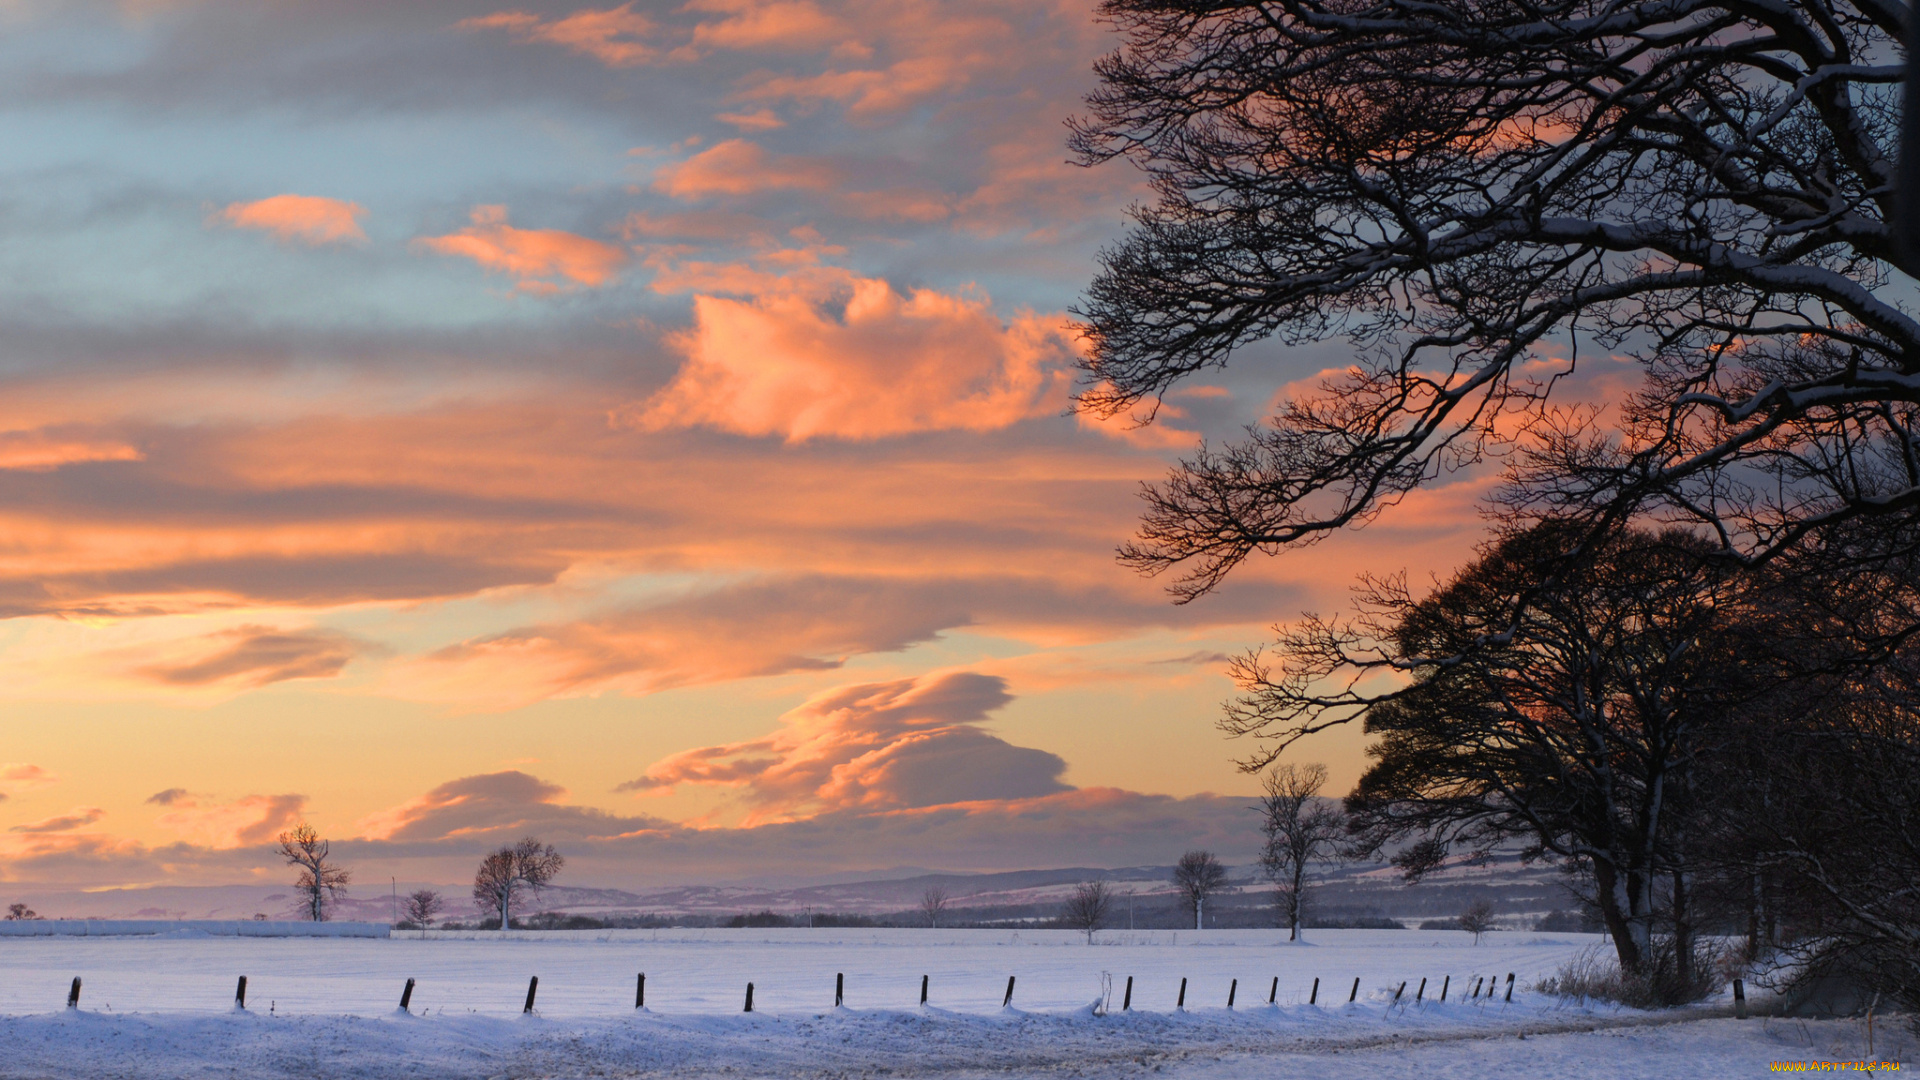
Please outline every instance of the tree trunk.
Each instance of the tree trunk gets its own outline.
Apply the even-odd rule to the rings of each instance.
[[[1294,862],[1292,889],[1289,900],[1290,941],[1297,941],[1303,906],[1304,859],[1296,858]]]
[[[1687,887],[1684,873],[1676,868],[1672,876],[1672,901],[1676,974],[1681,987],[1690,988],[1694,982],[1693,930],[1688,909]]]
[[[1196,930],[1203,929],[1203,913],[1204,897],[1197,897],[1195,905],[1196,911]]]
[[[1606,928],[1615,945],[1618,961],[1623,971],[1638,971],[1646,953],[1633,932],[1629,887],[1610,863],[1597,859],[1592,862],[1596,884],[1596,898]]]

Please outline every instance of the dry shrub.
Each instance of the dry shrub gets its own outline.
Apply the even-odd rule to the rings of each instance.
[[[1594,945],[1582,950],[1553,974],[1535,984],[1536,992],[1581,1002],[1604,1002],[1642,1009],[1666,1008],[1701,1000],[1718,990],[1722,984],[1719,948],[1697,941],[1694,947],[1693,977],[1689,980],[1681,978],[1673,939],[1657,936],[1650,947],[1647,965],[1639,972],[1623,972],[1608,945]]]

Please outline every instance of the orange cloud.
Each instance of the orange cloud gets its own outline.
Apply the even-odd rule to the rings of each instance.
[[[860,575],[768,575],[647,605],[576,620],[533,625],[473,639],[387,666],[385,686],[395,696],[489,709],[513,708],[547,698],[614,692],[642,695],[680,686],[840,668],[854,656],[899,652],[957,630],[1054,647],[1082,646],[1155,629],[1250,624],[1269,618],[1282,592],[1250,585],[1221,606],[1175,608],[1146,585],[1129,590],[1071,584],[1064,573],[1052,577],[970,574],[913,577],[897,572]],[[1031,668],[1022,670],[1023,685],[1036,678]],[[1111,681],[1111,674],[1081,676]]]
[[[170,789],[146,800],[170,808],[155,819],[158,824],[194,843],[214,848],[231,848],[268,843],[301,820],[308,800],[306,796],[297,794],[267,795],[249,795],[227,803],[201,804],[198,799],[177,789]]]
[[[715,145],[685,161],[662,167],[654,174],[653,189],[674,198],[693,200],[720,195],[739,196],[774,190],[826,190],[836,182],[836,172],[827,164],[798,156],[772,156],[756,144],[736,138]]]
[[[693,30],[690,45],[676,54],[692,60],[708,49],[754,50],[772,48],[787,50],[815,47],[841,39],[850,30],[841,19],[830,16],[809,0],[692,0],[683,10],[718,13],[722,18],[698,23]]]
[[[537,293],[552,293],[567,285],[597,287],[609,282],[628,257],[621,248],[560,230],[525,230],[509,226],[505,206],[481,205],[471,212],[471,225],[447,236],[419,238],[413,242],[417,248],[443,255],[470,258],[487,270],[503,273],[518,279],[518,290]]]
[[[985,296],[914,289],[903,295],[886,282],[838,271],[780,278],[772,291],[750,299],[696,296],[693,329],[672,338],[687,360],[672,383],[629,414],[646,431],[699,425],[747,435],[778,435],[793,443],[815,438],[869,439],[934,429],[990,430],[1063,410],[1077,348],[1065,328],[1065,317],[1021,313],[1006,323],[995,317]]]
[[[67,438],[40,431],[16,431],[0,433],[0,468],[35,472],[53,470],[68,465],[90,462],[143,460],[143,453],[132,445],[113,439]]]
[[[48,786],[56,782],[57,777],[40,766],[25,763],[0,764],[0,800],[4,800],[11,792]]]
[[[724,112],[716,114],[715,118],[746,132],[761,132],[779,129],[785,127],[785,121],[770,109],[763,108],[748,112]]]
[[[1012,701],[1001,678],[961,672],[915,679],[841,687],[818,696],[781,717],[782,729],[766,738],[687,751],[657,762],[642,777],[621,786],[624,790],[649,791],[684,784],[715,784],[742,788],[752,809],[744,825],[845,811],[870,812],[987,801],[993,802],[1050,796],[1069,790],[1059,779],[1067,764],[1049,752],[1014,746],[980,729],[990,713]]]
[[[282,194],[253,202],[228,204],[217,217],[231,227],[266,230],[285,243],[296,241],[315,246],[334,243],[365,242],[367,238],[358,221],[367,212],[360,204],[336,199],[289,194]]]
[[[463,840],[471,847],[476,839],[485,844],[491,838],[517,839],[526,834],[573,836],[627,837],[669,825],[656,819],[622,817],[562,803],[566,790],[517,769],[451,780],[402,805],[368,816],[359,823],[367,837],[382,840],[409,841]]]
[[[94,824],[104,816],[104,811],[97,807],[81,807],[73,810],[67,814],[48,818],[41,821],[9,827],[11,832],[36,834],[68,832]]]
[[[656,28],[653,21],[632,11],[633,3],[627,3],[615,8],[603,10],[582,9],[562,18],[549,21],[523,11],[508,11],[462,20],[455,28],[472,31],[494,29],[506,30],[523,41],[551,43],[593,58],[610,67],[629,67],[648,62],[658,55],[657,50],[640,40]]]
[[[268,626],[244,625],[208,636],[195,642],[197,655],[148,664],[137,669],[137,674],[163,684],[184,687],[223,686],[238,689],[250,689],[292,679],[332,678],[365,648],[348,635],[318,630],[284,631]]]

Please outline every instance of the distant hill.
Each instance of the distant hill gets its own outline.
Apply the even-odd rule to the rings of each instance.
[[[837,875],[808,884],[778,886],[741,883],[633,890],[566,886],[548,887],[526,910],[575,914],[597,919],[713,922],[765,910],[792,918],[810,913],[856,916],[909,925],[918,923],[920,902],[927,889],[938,886],[949,894],[946,923],[1033,923],[1052,919],[1077,882],[1104,879],[1120,894],[1114,924],[1141,927],[1184,926],[1188,918],[1172,891],[1169,866],[1115,869],[1065,868],[983,873],[944,873],[902,868],[897,876]],[[1451,866],[1416,886],[1402,885],[1396,871],[1381,864],[1321,867],[1309,902],[1312,919],[1333,924],[1391,920],[1405,925],[1454,916],[1476,899],[1492,900],[1503,922],[1519,927],[1551,912],[1576,908],[1557,870],[1504,857],[1480,866]],[[88,892],[39,893],[27,888],[1,894],[0,902],[24,901],[48,918],[280,918],[298,914],[297,898],[287,886],[228,885],[199,887],[167,886]],[[1254,866],[1230,869],[1229,890],[1209,904],[1209,926],[1259,926],[1272,924],[1271,899]],[[432,886],[449,899],[448,917],[473,918],[467,886],[399,883],[387,890],[357,885],[338,909],[338,918],[388,921],[395,910],[391,894]]]

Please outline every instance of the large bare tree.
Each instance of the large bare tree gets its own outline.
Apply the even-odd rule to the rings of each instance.
[[[298,869],[294,886],[301,897],[308,918],[314,922],[325,921],[334,903],[345,894],[351,879],[350,872],[330,861],[330,846],[308,823],[302,822],[292,829],[279,835],[277,852],[287,864]]]
[[[510,928],[510,917],[515,895],[523,889],[537,891],[550,883],[563,867],[566,860],[552,844],[543,845],[537,838],[527,837],[514,845],[500,848],[485,857],[476,873],[472,896],[481,910],[497,912],[500,916],[502,932]]]
[[[1264,840],[1260,866],[1274,887],[1281,919],[1289,929],[1289,941],[1297,940],[1305,909],[1305,892],[1309,864],[1336,854],[1346,834],[1346,816],[1335,803],[1318,797],[1328,777],[1325,765],[1285,763],[1272,767],[1263,778],[1263,793],[1258,807]]]
[[[1168,388],[1262,338],[1297,344],[1346,335],[1356,350],[1351,370],[1285,402],[1271,422],[1235,444],[1204,448],[1150,493],[1141,537],[1124,556],[1145,571],[1179,570],[1173,591],[1188,600],[1213,588],[1250,553],[1306,543],[1369,521],[1416,487],[1510,450],[1509,507],[1607,526],[1645,514],[1698,527],[1728,555],[1749,563],[1797,546],[1827,547],[1852,519],[1910,522],[1920,502],[1920,323],[1895,299],[1906,291],[1890,230],[1907,4],[1883,0],[1444,0],[1105,1],[1100,10],[1124,36],[1072,137],[1085,162],[1127,157],[1146,172],[1157,195],[1103,260],[1080,310],[1092,346],[1082,406],[1097,413],[1149,412]],[[1623,355],[1639,360],[1640,387],[1607,413],[1556,397],[1571,366]],[[1846,556],[1873,559],[1920,541],[1912,527],[1884,532]]]
[[[1588,875],[1623,969],[1641,973],[1649,959],[1661,893],[1683,899],[1701,813],[1700,770],[1726,743],[1728,719],[1770,686],[1769,669],[1746,644],[1769,626],[1746,578],[1709,556],[1710,544],[1683,532],[1627,531],[1545,585],[1541,578],[1570,540],[1567,528],[1540,527],[1505,537],[1429,596],[1415,597],[1398,579],[1376,582],[1353,621],[1306,620],[1281,639],[1275,668],[1254,654],[1235,665],[1245,695],[1231,704],[1225,726],[1236,733],[1274,736],[1268,756],[1306,733],[1363,716],[1374,761],[1346,801],[1365,851],[1395,846],[1394,862],[1413,880],[1439,868],[1455,851],[1474,858],[1516,844],[1525,855],[1559,860]],[[1678,949],[1675,987],[1692,987],[1691,948]],[[1690,925],[1681,910],[1672,921],[1682,947]],[[1386,672],[1412,676],[1369,691]]]

